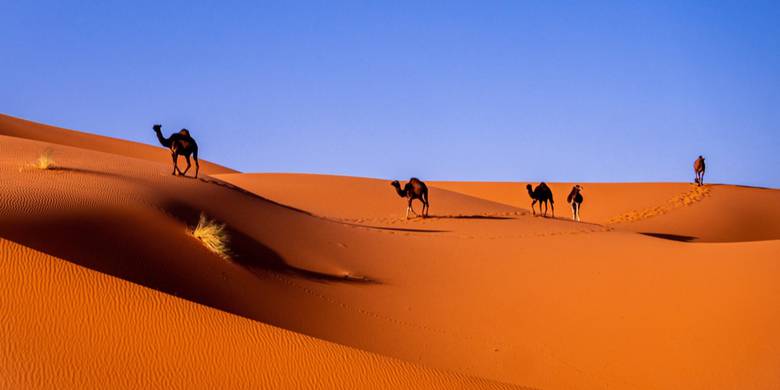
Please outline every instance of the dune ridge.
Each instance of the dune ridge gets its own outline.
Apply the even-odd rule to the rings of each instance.
[[[157,162],[170,164],[170,154],[160,153],[160,147],[124,140],[55,127],[7,115],[0,113],[0,135],[40,141],[58,145],[68,146]],[[201,170],[204,174],[217,173],[235,173],[235,170],[201,159]],[[156,141],[149,129],[149,139]]]

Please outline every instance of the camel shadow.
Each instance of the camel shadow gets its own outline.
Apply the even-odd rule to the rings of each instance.
[[[697,237],[664,233],[648,232],[639,232],[639,234],[651,237],[662,239],[675,241],[682,242],[690,242],[694,240],[699,239]]]
[[[335,221],[344,225],[361,228],[377,230],[389,231],[393,231],[415,233],[447,233],[451,231],[445,230],[430,229],[410,228],[404,228],[385,226],[366,225],[357,223],[340,221]]]
[[[478,215],[430,215],[424,219],[462,219],[485,220],[509,220],[516,219],[515,217],[507,216]]]

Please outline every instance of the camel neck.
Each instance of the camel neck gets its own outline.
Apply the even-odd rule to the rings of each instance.
[[[163,146],[170,147],[171,143],[170,138],[165,138],[162,134],[161,130],[155,130],[156,135],[158,139],[158,140]]]

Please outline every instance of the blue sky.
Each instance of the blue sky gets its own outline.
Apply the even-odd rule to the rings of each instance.
[[[4,1],[0,3],[0,112],[45,123],[154,144],[151,124],[162,123],[166,132],[188,127],[199,142],[202,157],[247,172],[309,172],[378,177],[465,180],[628,181],[691,181],[693,158],[703,153],[708,161],[707,181],[780,187],[780,1],[524,2],[411,2],[102,1]]]

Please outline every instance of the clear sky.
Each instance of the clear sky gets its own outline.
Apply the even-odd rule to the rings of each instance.
[[[780,187],[780,3],[776,1],[658,1],[592,2],[508,1],[504,2],[410,1],[301,2],[229,1],[0,1],[0,112],[75,129],[153,144],[157,143],[150,125],[160,122],[167,133],[186,126],[198,140],[202,157],[247,172],[312,172],[376,177],[471,180],[624,181],[691,181],[694,157],[704,154],[708,163],[707,181]]]

